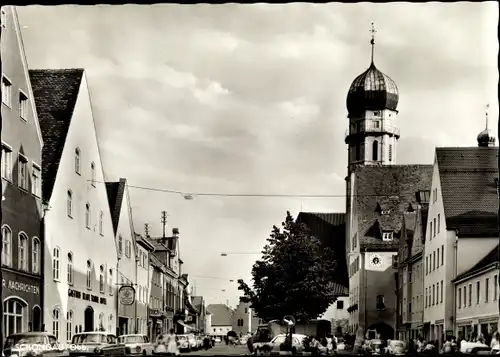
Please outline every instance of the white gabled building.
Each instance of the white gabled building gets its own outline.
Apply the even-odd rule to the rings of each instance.
[[[42,135],[45,143],[42,155],[42,197],[50,205],[44,219],[45,249],[43,267],[45,286],[43,298],[45,329],[55,334],[61,343],[69,341],[75,332],[104,329],[115,333],[117,317],[116,296],[114,278],[118,260],[101,159],[86,77],[83,69],[62,69],[50,70],[29,70]]]
[[[148,334],[148,324],[149,314],[148,307],[150,295],[150,286],[151,282],[150,267],[150,254],[154,252],[154,247],[145,239],[135,232],[136,238],[136,248],[138,256],[137,265],[137,282],[136,291],[137,307],[138,329],[138,333],[144,334]]]
[[[127,179],[122,178],[117,182],[106,182],[109,203],[118,254],[118,270],[116,280],[118,293],[121,287],[127,286],[131,286],[136,289],[138,269],[136,262],[139,258],[136,246],[136,240],[131,211],[130,200],[126,180]],[[118,298],[118,335],[137,333],[138,324],[137,317],[137,299],[132,305],[124,305]]]

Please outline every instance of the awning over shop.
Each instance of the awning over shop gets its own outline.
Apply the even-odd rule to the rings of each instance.
[[[179,320],[178,322],[177,320],[177,323],[184,327],[188,328],[188,329],[192,330],[195,328],[193,327],[192,327],[183,322],[184,321]]]

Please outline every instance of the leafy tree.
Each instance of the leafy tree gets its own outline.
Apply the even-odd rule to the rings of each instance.
[[[268,321],[275,319],[281,319],[286,315],[293,315],[297,321],[304,322],[316,318],[324,313],[335,300],[330,288],[334,278],[336,264],[333,251],[325,246],[319,239],[313,236],[305,224],[296,222],[288,211],[281,230],[275,226],[262,251],[262,258],[256,261],[252,270],[253,289],[242,280],[238,280],[239,285],[238,289],[244,292],[243,301],[249,302],[259,318]]]

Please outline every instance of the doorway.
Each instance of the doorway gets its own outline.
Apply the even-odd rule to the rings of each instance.
[[[120,317],[119,318],[119,322],[118,320],[119,326],[119,335],[124,335],[128,334],[128,318]]]
[[[41,331],[41,309],[39,306],[35,306],[33,309],[32,316],[32,327],[33,331]]]
[[[92,307],[88,306],[85,310],[84,313],[84,331],[87,332],[94,331],[94,311]]]

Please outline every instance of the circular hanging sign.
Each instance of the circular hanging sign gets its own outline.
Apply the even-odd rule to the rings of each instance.
[[[283,319],[283,324],[289,327],[291,327],[295,326],[296,322],[294,317],[291,315],[286,315]]]
[[[135,301],[135,290],[133,286],[122,286],[119,290],[118,292],[119,298],[120,303],[123,305],[132,305]]]

